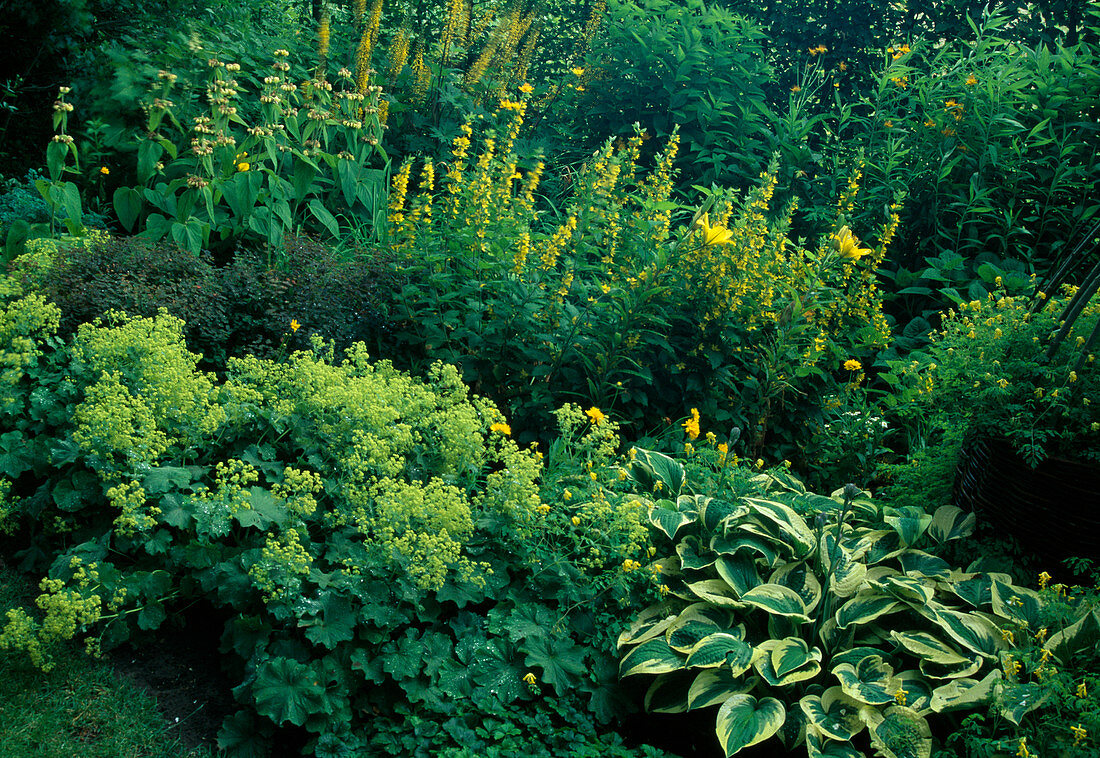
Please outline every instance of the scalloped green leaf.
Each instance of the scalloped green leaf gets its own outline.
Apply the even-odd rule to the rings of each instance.
[[[725,701],[719,710],[716,722],[716,731],[723,750],[728,758],[745,748],[759,743],[771,737],[782,727],[786,717],[786,710],[780,701],[770,697],[759,700],[750,694],[736,694]]]
[[[257,713],[269,718],[276,724],[291,723],[297,726],[303,726],[309,716],[323,712],[325,707],[324,688],[318,675],[310,666],[288,658],[277,657],[258,665],[256,678],[252,685],[252,693]]]

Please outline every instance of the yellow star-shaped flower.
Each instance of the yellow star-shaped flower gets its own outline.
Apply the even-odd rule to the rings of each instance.
[[[842,226],[833,237],[833,243],[842,258],[852,260],[857,260],[864,256],[873,252],[871,249],[860,247],[860,243],[847,226]]]
[[[729,244],[732,239],[732,232],[727,228],[720,225],[711,226],[707,214],[703,214],[698,223],[698,228],[702,233],[704,246]]]

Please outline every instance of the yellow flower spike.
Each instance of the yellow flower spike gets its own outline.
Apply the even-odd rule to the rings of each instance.
[[[1015,755],[1019,758],[1030,758],[1031,754],[1026,746],[1026,737],[1021,737],[1019,741],[1018,749]]]
[[[581,521],[580,517],[576,516],[574,516],[571,520],[572,524],[579,527],[581,525]]]
[[[1040,589],[1045,589],[1047,585],[1050,581],[1052,577],[1048,572],[1044,571],[1039,574],[1038,580]]]
[[[691,408],[691,418],[682,423],[683,428],[690,439],[694,440],[698,438],[700,434],[700,415],[697,408]]]
[[[1076,746],[1080,744],[1083,740],[1087,738],[1087,729],[1083,728],[1079,723],[1078,725],[1070,727],[1070,730],[1074,737],[1074,741],[1073,745]]]
[[[523,677],[523,681],[532,686],[536,684],[537,680],[536,676],[533,672],[529,672]]]
[[[1086,682],[1082,681],[1078,686],[1076,690],[1076,695],[1080,698],[1086,698],[1088,694]]]
[[[297,332],[301,326],[297,320],[293,318],[290,324],[290,328],[292,333]]]

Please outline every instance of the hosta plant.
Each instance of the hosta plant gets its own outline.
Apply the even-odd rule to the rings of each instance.
[[[790,476],[757,475],[751,493],[726,497],[693,492],[678,461],[659,454],[638,450],[631,472],[641,491],[654,493],[649,503],[651,524],[669,540],[670,553],[653,564],[663,577],[664,600],[642,612],[619,638],[621,677],[653,677],[645,697],[646,709],[667,714],[717,706],[716,732],[726,756],[776,736],[789,748],[802,743],[810,756],[862,756],[869,745],[888,758],[929,758],[932,746],[929,715],[986,703],[1001,689],[1005,630],[1035,609],[1035,593],[1012,585],[1006,574],[961,572],[926,550],[970,533],[974,518],[949,505],[930,515],[917,508],[882,508],[852,484],[826,497],[807,492]]]

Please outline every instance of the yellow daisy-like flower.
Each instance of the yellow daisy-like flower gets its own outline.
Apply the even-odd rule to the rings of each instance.
[[[606,420],[606,415],[597,407],[593,406],[584,412],[589,418],[592,423],[598,426]]]
[[[109,175],[110,172],[108,167],[104,166],[99,168],[99,173],[103,175]]]
[[[873,253],[872,249],[860,247],[860,241],[855,237],[847,226],[842,226],[834,236],[833,241],[834,246],[844,259],[857,260],[868,254]]]
[[[250,168],[250,164],[247,162],[241,162],[236,165],[239,172],[247,172]]]
[[[728,228],[718,225],[710,226],[708,216],[705,212],[698,222],[698,227],[703,236],[703,242],[704,246],[730,244],[732,237],[732,233]]]
[[[530,94],[534,90],[533,86],[528,83],[525,83],[519,87],[519,91],[525,94]]]
[[[292,333],[298,331],[301,325],[297,321],[296,319],[292,319],[290,326]]]
[[[498,422],[494,423],[490,426],[490,431],[500,433],[506,436],[511,435],[511,427],[506,423],[502,423]]]
[[[843,365],[846,370],[851,371],[858,371],[862,369],[862,365],[861,362],[855,359],[848,359]]]

